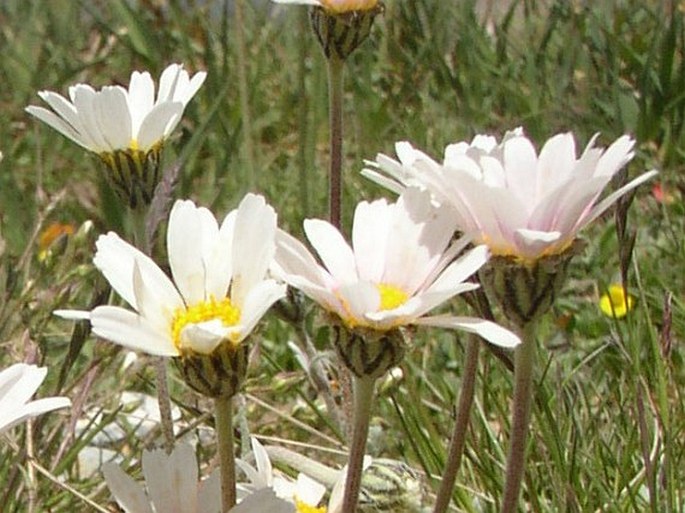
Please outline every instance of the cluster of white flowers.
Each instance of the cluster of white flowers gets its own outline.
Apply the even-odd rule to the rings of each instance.
[[[520,128],[506,134],[501,142],[486,134],[448,146],[440,163],[403,141],[395,146],[399,161],[381,154],[362,173],[400,195],[396,201],[361,201],[355,211],[350,243],[336,227],[318,218],[305,220],[304,231],[315,255],[300,241],[277,227],[277,214],[263,197],[250,193],[220,223],[210,211],[187,200],[177,200],[170,212],[166,239],[171,278],[151,258],[112,232],[98,238],[94,264],[131,308],[101,305],[91,311],[59,310],[54,313],[68,319],[88,319],[96,335],[137,351],[171,358],[189,354],[210,355],[223,343],[236,347],[244,343],[272,305],[285,296],[287,285],[299,289],[349,330],[361,329],[381,333],[409,326],[428,326],[469,331],[496,345],[511,349],[520,343],[518,336],[491,321],[447,313],[429,314],[450,299],[480,287],[472,278],[494,254],[529,262],[565,251],[580,231],[622,196],[653,176],[654,172],[645,173],[602,199],[602,192],[615,174],[632,158],[634,141],[625,135],[604,151],[595,147],[595,136],[578,158],[573,134],[559,134],[546,141],[539,154]],[[27,111],[88,150],[101,154],[130,150],[146,152],[161,145],[177,125],[186,106],[204,82],[205,72],[191,76],[178,64],[163,71],[157,96],[149,73],[132,73],[129,87],[108,86],[98,91],[83,83],[69,88],[69,100],[48,90],[38,94],[53,110],[32,106]],[[181,444],[170,456],[160,451],[145,452],[141,461],[148,489],[144,490],[114,464],[103,467],[111,491],[124,510],[131,513],[174,512],[220,512],[221,506],[216,475],[200,483],[193,448]],[[303,475],[295,482],[275,476],[265,450],[255,439],[252,444],[256,468],[245,462],[238,463],[250,479],[244,500],[231,511],[292,511],[300,503],[316,508],[327,489]],[[0,373],[0,430],[5,430],[28,417],[70,405],[69,399],[57,397],[27,402],[45,377],[46,369],[19,363]],[[335,13],[373,8],[377,1],[337,2],[331,0],[275,0],[281,3],[301,3],[318,6]]]

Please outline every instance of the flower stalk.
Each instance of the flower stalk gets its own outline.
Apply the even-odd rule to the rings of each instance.
[[[353,380],[354,392],[354,404],[353,433],[350,448],[342,511],[348,513],[355,513],[361,486],[363,463],[365,454],[375,383],[375,378],[368,376],[355,376]]]
[[[233,428],[233,411],[232,396],[221,396],[214,399],[215,407],[215,427],[220,465],[222,512],[227,513],[236,504],[236,479],[234,449]]]
[[[327,61],[329,101],[330,156],[329,179],[329,219],[332,225],[339,229],[341,225],[342,195],[342,164],[343,130],[342,105],[343,101],[344,66],[344,60],[335,54],[331,54]]]
[[[445,513],[449,505],[464,451],[466,436],[474,395],[476,375],[478,365],[480,349],[480,338],[475,335],[470,335],[467,343],[464,372],[460,388],[459,404],[448,451],[447,460],[434,508],[434,513]]]
[[[536,347],[535,334],[536,321],[531,321],[520,328],[521,343],[515,350],[515,359],[513,409],[505,485],[501,513],[516,513],[519,495],[525,467],[526,447],[532,400],[533,373]]]

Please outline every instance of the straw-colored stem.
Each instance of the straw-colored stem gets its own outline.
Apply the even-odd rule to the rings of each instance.
[[[215,429],[217,440],[220,468],[221,484],[222,512],[227,513],[236,504],[236,481],[234,447],[233,432],[233,412],[232,397],[220,397],[215,399]]]
[[[480,347],[481,342],[477,335],[470,335],[467,343],[464,372],[462,379],[457,414],[451,437],[446,464],[443,474],[440,488],[438,492],[434,509],[434,513],[444,513],[448,508],[453,491],[463,454],[470,413],[473,402]]]
[[[525,470],[526,448],[529,426],[532,397],[533,374],[536,345],[534,333],[536,323],[532,321],[521,328],[521,344],[515,349],[514,391],[509,453],[507,463],[505,486],[502,505],[502,513],[516,513],[522,480]]]
[[[343,89],[344,61],[333,54],[327,60],[328,72],[329,110],[330,142],[329,194],[329,219],[332,225],[341,228],[342,190],[342,162],[343,140],[343,124],[342,111]]]
[[[375,379],[368,377],[354,377],[354,406],[353,433],[350,448],[342,511],[346,513],[355,513],[361,486],[363,467],[374,391]]]
[[[175,437],[173,427],[173,421],[171,409],[171,403],[168,384],[166,361],[164,357],[153,357],[154,364],[158,404],[160,415],[160,421],[165,443],[165,451],[169,454],[173,451],[175,443]]]

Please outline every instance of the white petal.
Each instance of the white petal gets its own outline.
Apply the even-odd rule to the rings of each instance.
[[[530,141],[524,137],[516,137],[507,141],[504,146],[504,165],[506,170],[506,174],[508,190],[520,201],[525,204],[534,204],[536,196],[535,188],[536,180],[537,157],[535,149]]]
[[[25,110],[30,114],[39,119],[51,127],[59,132],[64,136],[70,139],[86,149],[92,151],[98,151],[99,149],[89,141],[85,140],[80,133],[73,129],[74,128],[52,112],[42,107],[34,106],[28,106]]]
[[[544,145],[540,152],[536,180],[537,184],[536,189],[536,201],[543,197],[546,192],[553,189],[559,184],[565,182],[570,176],[574,169],[576,161],[576,152],[574,136],[570,133],[558,134],[547,141]]]
[[[115,463],[110,462],[104,464],[102,469],[109,488],[118,504],[124,509],[125,513],[154,513],[148,499],[143,489]]]
[[[111,151],[121,149],[125,149],[130,146],[132,135],[132,130],[131,119],[125,90],[118,86],[104,87],[96,97],[93,105],[95,118],[98,124],[99,130]]]
[[[230,295],[233,302],[238,306],[242,305],[251,288],[263,280],[270,266],[274,256],[275,250],[276,214],[273,208],[267,204],[262,196],[247,194],[239,205],[235,223],[232,260],[233,272]]]
[[[354,218],[354,227],[352,233],[353,248],[359,279],[377,282],[381,281],[386,261],[386,247],[388,243],[388,238],[391,234],[389,226],[392,210],[386,200],[382,199],[370,203],[365,201],[360,202],[355,209]]]
[[[206,355],[210,354],[223,342],[230,336],[231,331],[230,327],[224,326],[222,322],[216,318],[212,320],[194,324],[188,324],[181,330],[180,337],[180,344],[182,348],[188,348],[195,352]]]
[[[593,208],[590,214],[586,219],[582,221],[582,225],[578,227],[579,229],[595,220],[598,217],[623,195],[655,176],[658,172],[655,170],[651,170],[651,171],[644,173],[619,189],[608,196]]]
[[[272,489],[268,488],[264,488],[247,496],[243,501],[228,512],[231,513],[296,513],[295,505],[277,497]]]
[[[70,320],[90,320],[91,313],[90,311],[74,310],[54,310],[53,314],[65,319]]]
[[[237,215],[237,210],[232,210],[224,219],[219,229],[218,235],[211,251],[208,257],[208,271],[205,284],[205,289],[208,296],[214,295],[217,298],[227,296],[233,272],[233,251],[235,223]]]
[[[200,483],[198,494],[198,513],[221,513],[221,490],[220,469],[218,468],[211,473],[209,477]]]
[[[303,473],[299,473],[297,478],[296,489],[296,497],[304,503],[313,507],[318,506],[326,492],[326,487],[322,484]]]
[[[57,409],[68,407],[71,405],[71,401],[65,397],[56,397],[52,398],[45,398],[32,401],[13,411],[8,411],[3,407],[2,414],[0,417],[0,432],[5,431],[28,419]]]
[[[424,317],[416,321],[416,324],[445,328],[457,329],[476,334],[492,344],[507,348],[512,348],[517,346],[521,341],[517,335],[493,322],[477,318],[445,316],[436,316],[432,317]]]
[[[447,267],[427,290],[429,292],[448,290],[463,282],[477,271],[488,261],[490,254],[488,248],[484,245],[480,245],[464,254],[454,262]]]
[[[241,307],[240,334],[238,341],[245,339],[254,329],[257,324],[272,305],[277,301],[285,297],[286,291],[286,285],[278,283],[273,280],[266,280],[252,287]]]
[[[131,117],[132,134],[137,140],[143,120],[153,108],[154,96],[154,83],[149,73],[134,71],[131,75],[128,90],[128,100]]]
[[[356,282],[358,279],[354,254],[340,232],[329,223],[321,220],[309,219],[304,222],[304,229],[308,239],[320,257],[325,267],[337,282],[342,284]]]
[[[180,120],[183,110],[183,104],[179,102],[169,102],[157,105],[146,115],[141,124],[136,138],[140,149],[144,151],[148,150],[158,143],[164,140],[173,130]]]
[[[160,333],[157,328],[135,313],[119,307],[109,306],[99,306],[91,312],[91,324],[96,335],[133,350],[138,350],[152,355],[165,356],[178,356],[179,352],[172,342],[170,333]]]
[[[159,298],[159,303],[162,303],[172,310],[184,304],[172,282],[157,265],[152,259],[121,239],[115,233],[111,232],[106,235],[100,236],[96,242],[97,251],[93,262],[103,274],[115,291],[125,299],[132,307],[137,308],[135,293],[133,287],[133,268],[135,263],[139,266],[142,277],[150,292],[147,296]]]
[[[191,200],[177,200],[172,208],[169,218],[167,233],[168,258],[174,280],[187,305],[192,305],[207,299],[205,292],[206,275],[209,271],[207,261],[213,249],[212,245],[218,238],[219,227],[215,218],[206,208],[197,208]]]
[[[92,140],[94,145],[93,151],[101,152],[104,151],[110,151],[111,149],[101,131],[95,108],[95,104],[98,93],[87,85],[78,84],[69,89],[72,96],[73,102],[83,126],[83,133],[87,134]]]
[[[142,464],[149,495],[155,506],[156,511],[168,513],[183,513],[197,511],[197,493],[198,475],[197,464],[193,448],[188,444],[183,443],[178,445],[169,456],[161,449],[143,452]]]
[[[286,232],[279,229],[276,235],[277,248],[273,268],[274,272],[280,277],[290,283],[288,276],[299,276],[303,279],[312,284],[325,287],[332,286],[334,282],[331,276],[322,268],[319,265],[314,257],[304,245],[297,239]]]

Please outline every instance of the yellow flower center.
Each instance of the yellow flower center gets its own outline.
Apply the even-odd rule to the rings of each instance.
[[[327,509],[325,506],[317,507],[309,505],[296,498],[295,501],[296,511],[299,513],[326,513]]]
[[[608,293],[603,295],[600,299],[599,307],[606,316],[614,318],[622,318],[626,316],[627,312],[633,308],[634,300],[630,295],[626,295],[624,292],[623,286],[619,284],[613,284],[609,286]]]
[[[408,299],[407,293],[395,286],[381,283],[376,285],[380,294],[381,303],[380,306],[380,310],[390,310],[398,307],[405,303]]]
[[[179,308],[176,310],[172,324],[172,339],[176,347],[180,349],[181,345],[180,338],[183,328],[189,324],[196,324],[212,320],[220,320],[224,326],[234,326],[240,321],[240,311],[238,307],[234,306],[228,297],[217,300],[212,296],[209,300],[198,303],[187,308]]]

